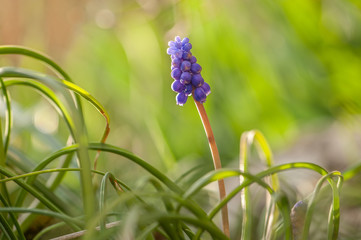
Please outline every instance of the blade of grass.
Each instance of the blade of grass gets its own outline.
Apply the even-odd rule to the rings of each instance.
[[[13,181],[18,185],[23,188],[27,191],[37,199],[41,202],[48,208],[53,211],[57,212],[62,213],[62,212],[53,202],[49,201],[49,199],[45,197],[37,190],[32,186],[17,178],[17,174],[11,173],[10,171],[3,168],[0,168],[0,173],[9,178],[5,179],[0,180],[6,182],[8,180],[6,179],[13,178],[15,179]]]
[[[78,230],[78,228],[74,229],[74,226],[83,225],[83,221],[80,221],[76,219],[60,213],[47,210],[40,209],[20,208],[15,207],[1,208],[0,206],[0,212],[4,212],[23,213],[29,213],[41,215],[48,216],[60,219],[64,221],[68,225],[75,230]]]
[[[11,219],[11,221],[15,227],[18,237],[17,239],[25,240],[25,237],[21,228],[14,213],[10,212],[9,214]],[[4,207],[10,207],[10,206],[3,196],[0,193],[0,200]],[[9,226],[10,228],[10,225]]]
[[[68,105],[72,110],[70,111],[73,115],[73,119],[75,123],[75,129],[74,127],[75,136],[74,141],[79,143],[79,147],[77,152],[80,165],[82,169],[80,173],[84,210],[86,217],[86,221],[90,221],[94,214],[95,204],[95,195],[92,186],[91,166],[90,161],[87,150],[87,135],[86,131],[83,117],[72,100],[71,96],[64,90],[66,89],[61,81],[57,81],[55,78],[29,70],[25,69],[9,67],[2,67],[0,70],[0,77],[9,77],[30,78],[41,81],[46,84],[51,86],[61,92],[64,96],[65,101],[67,101]],[[86,239],[89,236],[85,236]]]
[[[281,172],[283,171],[296,169],[300,168],[307,169],[314,171],[322,175],[325,175],[329,173],[323,168],[317,165],[317,164],[305,162],[296,162],[294,163],[288,163],[275,166],[274,166],[255,175],[255,177],[262,178],[266,176]],[[241,185],[237,187],[228,194],[226,199],[222,200],[218,205],[214,207],[209,215],[210,217],[214,217],[215,215],[225,203],[229,201],[234,197],[245,187],[249,186],[252,182],[248,180],[244,181]]]
[[[7,239],[16,239],[16,237],[12,231],[12,230],[8,222],[1,213],[0,215],[0,229],[2,230],[1,232],[5,235],[2,235],[7,237]]]
[[[182,231],[183,231],[186,233],[190,231],[190,230],[185,224],[181,223],[179,223],[174,226],[176,230],[179,233],[176,235],[179,235],[181,239],[185,239],[184,238]],[[168,197],[162,197],[162,200],[166,210],[169,212],[174,213],[174,207],[172,203]],[[159,193],[163,193],[164,191],[164,190],[160,183],[154,179],[150,179],[150,182]]]
[[[334,181],[330,181],[332,182],[331,184],[333,196],[333,201],[330,210],[328,222],[328,239],[331,240],[337,240],[338,238],[339,227],[340,221],[340,192],[339,192],[342,185],[343,179],[341,175],[338,179],[338,181],[336,185]]]
[[[243,183],[247,183],[249,185],[255,182],[264,188],[269,192],[271,197],[274,197],[275,191],[266,183],[258,177],[251,174],[247,173],[237,170],[221,169],[223,170],[213,171],[207,174],[194,183],[187,191],[182,197],[186,199],[193,195],[205,186],[211,182],[216,181],[220,178],[224,179],[224,178],[236,176],[242,176],[248,180]],[[284,220],[287,224],[284,226],[290,226],[289,215],[289,209],[286,207],[289,205],[283,205],[282,201],[287,201],[287,198],[283,195],[282,198],[277,198],[276,202],[278,206],[282,211]],[[286,236],[291,236],[291,231],[292,230],[286,229]],[[196,238],[197,239],[199,238],[202,232],[198,231]],[[209,217],[211,220],[213,216],[210,213]]]
[[[106,183],[108,179],[111,175],[111,173],[110,172],[106,172],[101,181],[99,192],[99,210],[100,214],[103,214],[105,203],[105,197],[106,187]],[[101,217],[100,224],[100,230],[101,232],[105,230],[106,228],[106,221],[102,218]]]
[[[261,178],[283,171],[300,168],[308,169],[316,172],[322,175],[325,175],[329,173],[323,168],[317,165],[312,163],[302,162],[297,162],[295,163],[289,163],[283,164],[276,166],[270,167],[270,168],[255,175],[256,177]],[[237,187],[228,194],[226,198],[213,208],[209,214],[209,216],[211,219],[217,214],[224,204],[225,204],[238,194],[239,192],[243,190],[243,188],[249,186],[252,182],[249,180],[245,180],[241,185]],[[283,226],[287,229],[291,229],[291,224],[289,222],[289,226]],[[292,230],[287,230],[290,234]],[[292,238],[292,233],[289,237]]]
[[[106,123],[106,126],[102,137],[100,141],[101,143],[105,143],[110,131],[110,119],[108,114],[104,107],[90,94],[88,92],[76,85],[71,82],[65,80],[61,80],[64,85],[65,86],[69,89],[78,94],[88,101],[90,103],[102,114],[105,119]],[[94,163],[94,169],[96,169],[97,161],[100,153],[98,150]]]
[[[304,240],[309,239],[309,231],[312,219],[312,216],[315,204],[315,200],[323,184],[326,180],[331,180],[330,185],[332,189],[338,189],[331,182],[333,182],[332,178],[330,177],[335,176],[336,176],[342,179],[341,173],[337,171],[335,171],[327,174],[320,178],[320,180],[318,181],[309,201],[308,206],[306,213],[304,227],[302,235],[302,239]],[[335,200],[334,200],[337,210],[339,207],[339,201]],[[334,192],[334,193],[333,197],[338,199],[338,194]]]
[[[271,167],[274,164],[272,152],[265,138],[261,132],[257,130],[252,130],[242,134],[240,142],[240,170],[244,172],[248,172],[248,154],[250,151],[250,147],[254,144],[256,144],[258,153],[260,157],[265,163],[267,167]],[[248,188],[244,188],[241,194],[241,204],[243,212],[242,227],[242,239],[250,239],[252,231],[252,218],[251,203]],[[275,223],[278,214],[272,203],[271,199],[268,194],[266,197],[266,213],[270,213],[265,216],[265,226],[262,239],[270,239],[272,234],[272,227]],[[279,184],[277,175],[272,175],[270,183],[273,189],[278,190]],[[240,178],[240,184],[245,180],[242,175]]]
[[[4,143],[2,130],[2,126],[1,119],[0,120],[0,167],[5,168],[6,164],[6,154],[9,141],[10,137],[10,133],[9,126],[11,129],[11,124],[7,122],[9,119],[8,116],[5,120],[5,125],[6,123],[5,130],[5,143]],[[0,81],[4,98],[4,99],[6,106],[6,115],[10,116],[9,115],[9,112],[11,112],[11,108],[9,107],[10,101],[7,94],[7,91],[4,85],[3,79],[0,76]],[[0,194],[5,198],[7,202],[10,202],[10,199],[6,184],[4,184],[4,183],[0,185]],[[0,179],[2,179],[5,177],[2,175],[0,175]],[[1,216],[5,219],[6,219],[6,215],[2,214],[5,216]],[[6,134],[7,130],[9,134]]]
[[[11,102],[10,97],[3,80],[4,79],[0,78],[0,82],[3,95],[4,101],[6,105],[5,120],[5,129],[4,136],[5,134],[4,152],[4,156],[6,156],[9,145],[11,132],[12,124],[12,119]]]
[[[38,91],[54,106],[55,106],[55,110],[59,112],[62,117],[63,117],[66,124],[72,137],[74,138],[74,131],[73,133],[74,126],[74,122],[73,122],[67,109],[53,91],[45,85],[34,80],[28,79],[8,79],[4,81],[4,85],[7,87],[16,86],[20,85],[23,86],[28,86]]]
[[[0,46],[0,54],[15,54],[20,55],[27,56],[40,61],[46,64],[47,65],[57,73],[57,75],[64,79],[68,81],[73,82],[69,75],[54,61],[49,57],[44,54],[22,46],[8,45],[2,45],[4,46]],[[80,116],[83,121],[82,108],[81,102],[79,96],[75,95],[75,103],[80,115]]]
[[[58,222],[60,223],[56,223],[47,227],[43,229],[34,236],[33,240],[36,240],[43,239],[43,235],[45,235],[47,233],[56,229],[64,226],[65,224],[66,226],[65,222]]]
[[[21,47],[23,46],[7,45],[2,45],[4,46],[0,46],[0,54],[15,54],[27,56],[41,61],[45,63],[54,69],[61,76],[66,79],[70,81],[72,81],[71,80],[68,74],[57,64],[49,57],[42,53],[33,50],[29,48]]]

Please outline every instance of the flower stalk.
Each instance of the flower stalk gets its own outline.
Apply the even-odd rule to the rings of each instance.
[[[177,93],[176,100],[177,105],[182,106],[185,104],[189,96],[193,96],[193,98],[200,116],[202,122],[208,139],[215,169],[217,170],[222,168],[218,150],[210,123],[207,116],[203,103],[205,102],[207,97],[211,92],[210,86],[204,80],[201,74],[202,68],[197,62],[196,57],[191,54],[192,46],[188,38],[181,39],[178,35],[174,41],[168,41],[169,49],[168,47],[167,52],[171,57],[172,61],[171,68],[171,76],[174,80],[171,86],[172,90]],[[229,228],[228,211],[227,204],[221,209],[222,217],[222,223],[224,234],[229,237],[230,235]],[[218,183],[220,198],[221,202],[226,196],[226,192],[224,180],[220,179]]]
[[[194,100],[195,104],[199,114],[205,131],[207,136],[212,156],[214,165],[214,168],[217,170],[222,168],[219,154],[218,150],[212,129],[206,112],[204,107],[202,103],[201,103],[195,99]],[[228,208],[226,204],[222,209],[221,211],[223,232],[224,232],[226,236],[230,237],[229,225]],[[226,191],[225,186],[224,179],[220,179],[218,181],[219,193],[221,202],[226,196]]]

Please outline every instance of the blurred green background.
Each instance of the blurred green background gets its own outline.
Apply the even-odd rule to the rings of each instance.
[[[288,161],[311,161],[331,170],[344,170],[360,161],[361,153],[361,0],[224,0],[183,0],[179,1],[153,0],[56,0],[50,1],[0,0],[0,44],[23,45],[46,53],[64,68],[78,85],[90,92],[108,110],[111,120],[108,143],[130,150],[174,178],[197,164],[204,164],[203,171],[212,170],[212,162],[206,137],[195,107],[190,98],[183,108],[175,105],[175,93],[171,91],[170,60],[166,52],[167,42],[176,36],[189,37],[193,47],[192,51],[203,68],[202,74],[213,90],[205,104],[214,132],[224,166],[237,167],[238,163],[240,135],[245,131],[258,128],[269,141],[276,155],[276,163]],[[46,155],[66,145],[68,133],[63,120],[40,95],[25,87],[10,88],[14,118],[11,146],[20,150],[31,159],[28,164],[42,160]],[[341,234],[355,237],[360,230],[360,215],[359,176],[342,187]],[[111,171],[118,177],[133,186],[143,173],[128,162],[102,152],[98,165],[100,170]],[[301,196],[293,195],[301,199],[312,191],[317,178],[310,178],[301,171],[287,175],[282,175],[286,183],[283,188],[301,192]],[[90,141],[100,141],[105,123],[103,117],[84,100],[84,110]],[[15,65],[50,73],[44,66],[26,57],[10,56],[0,56],[0,66]],[[77,195],[79,182],[76,174],[67,174],[67,182]],[[4,115],[4,106],[0,105],[0,112]],[[292,187],[288,179],[296,181]]]
[[[186,171],[177,164],[193,165],[204,162],[212,169],[207,141],[193,102],[189,100],[185,106],[181,107],[175,105],[175,93],[171,91],[170,60],[166,52],[167,42],[176,36],[189,37],[193,47],[192,51],[203,68],[203,76],[211,86],[212,92],[205,103],[224,165],[231,165],[237,160],[239,153],[239,139],[242,132],[252,129],[262,130],[275,152],[280,153],[304,144],[303,149],[305,153],[319,143],[319,139],[345,143],[349,151],[343,154],[349,165],[359,159],[361,93],[361,2],[357,0],[263,0],[228,0],[224,1],[208,0],[159,1],[155,0],[122,1],[74,0],[42,1],[0,0],[0,43],[24,45],[46,53],[58,62],[65,69],[78,85],[87,90],[105,106],[111,117],[111,132],[107,142],[130,150],[165,171]],[[41,149],[34,153],[35,157],[65,144],[66,136],[64,124],[51,109],[50,105],[24,89],[10,91],[16,104],[15,126],[20,127],[13,137],[14,144],[26,149]],[[94,108],[85,103],[85,115],[91,141],[99,141],[105,122]],[[24,58],[1,56],[1,65],[15,64],[44,71],[44,67]],[[122,163],[102,159],[99,168],[122,172]],[[57,136],[51,140],[41,135],[37,137],[29,129],[34,127],[47,135]],[[297,142],[305,136],[313,136],[321,134],[318,138],[309,137],[305,144]],[[337,131],[328,131],[336,124]],[[326,151],[321,145],[320,151]]]

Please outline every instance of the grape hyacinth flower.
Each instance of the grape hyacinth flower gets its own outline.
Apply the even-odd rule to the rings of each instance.
[[[176,97],[176,103],[181,106],[185,104],[189,96],[193,94],[193,98],[205,130],[208,140],[213,160],[213,163],[216,170],[222,168],[218,150],[210,123],[203,105],[211,91],[210,87],[204,80],[201,74],[202,68],[197,62],[197,60],[190,51],[192,46],[188,38],[181,39],[178,35],[174,41],[168,41],[169,49],[168,47],[167,52],[171,57],[172,61],[171,68],[171,76],[174,80],[171,86],[172,90],[178,93]],[[221,209],[223,231],[228,238],[230,236],[227,203]],[[223,200],[226,196],[226,192],[224,180],[219,178],[218,183],[220,199]]]
[[[170,76],[175,80],[172,85],[171,89],[179,94],[176,97],[177,105],[181,106],[187,102],[188,96],[193,94],[196,101],[203,103],[206,101],[206,97],[210,94],[210,86],[206,83],[201,75],[202,67],[197,63],[197,59],[192,55],[191,50],[192,46],[188,38],[183,38],[183,41],[178,35],[174,41],[169,41],[168,46],[167,53],[171,56],[172,62],[171,67],[172,71]]]

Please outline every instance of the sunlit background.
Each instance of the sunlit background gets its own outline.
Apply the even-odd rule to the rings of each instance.
[[[0,44],[24,45],[44,52],[58,62],[69,74],[77,84],[88,91],[101,102],[110,114],[111,128],[108,143],[130,150],[166,172],[183,172],[191,166],[205,163],[209,171],[212,166],[207,140],[193,102],[189,99],[183,108],[175,105],[175,93],[171,91],[170,60],[166,52],[167,42],[176,36],[189,37],[193,47],[192,51],[203,68],[202,75],[211,86],[212,92],[205,102],[224,166],[237,166],[240,136],[245,130],[260,129],[269,141],[278,161],[314,161],[330,170],[343,170],[360,160],[361,148],[361,2],[357,0],[266,0],[262,1],[248,0],[191,0],[175,1],[142,0],[134,1],[104,0],[68,0],[48,1],[0,0]],[[50,105],[36,94],[20,87],[15,91],[9,89],[14,102],[15,119],[14,124],[18,127],[11,141],[16,145],[33,152],[34,158],[41,157],[67,142],[67,135],[64,123]],[[91,106],[85,103],[84,108],[90,141],[99,141],[105,124],[101,115]],[[112,170],[126,176],[134,174],[122,163],[104,155],[99,164],[99,168]],[[45,67],[25,58],[1,56],[0,64],[15,64],[44,71]]]

